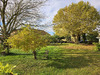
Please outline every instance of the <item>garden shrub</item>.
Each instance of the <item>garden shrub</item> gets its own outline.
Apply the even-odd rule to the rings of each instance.
[[[8,64],[7,64],[4,66],[0,61],[0,75],[19,75],[17,73],[13,73],[13,71],[12,70],[17,66],[12,66]]]
[[[99,52],[100,50],[100,44],[98,43],[94,43],[92,44],[96,45],[96,48]]]

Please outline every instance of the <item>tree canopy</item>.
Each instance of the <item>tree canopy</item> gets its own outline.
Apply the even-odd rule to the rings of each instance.
[[[71,5],[67,6],[64,8],[60,9],[56,15],[54,16],[53,23],[56,24],[53,28],[56,34],[61,36],[70,35],[68,34],[76,36],[78,37],[78,36],[83,34],[84,33],[92,33],[93,31],[99,23],[100,17],[99,12],[95,9],[97,8],[95,8],[88,3],[90,2],[85,2],[81,1],[78,3],[72,3]]]

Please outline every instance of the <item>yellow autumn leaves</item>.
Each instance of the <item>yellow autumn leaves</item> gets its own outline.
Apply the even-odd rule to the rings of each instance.
[[[48,41],[45,35],[41,35],[41,33],[36,29],[34,29],[29,26],[25,27],[23,27],[22,30],[18,31],[17,34],[14,35],[9,37],[7,40],[7,41],[10,45],[11,47],[21,49],[25,51],[33,50],[31,51],[33,51],[37,49],[38,48],[40,48],[47,45]]]

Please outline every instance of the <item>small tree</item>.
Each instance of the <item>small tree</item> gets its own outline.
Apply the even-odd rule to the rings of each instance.
[[[36,49],[39,48],[40,48],[47,45],[48,40],[46,39],[45,35],[43,35],[36,29],[32,29],[32,28],[28,26],[24,28],[15,35],[11,36],[7,39],[7,44],[8,42],[10,46],[14,48],[20,49],[26,51],[32,50],[34,55],[34,58],[37,59],[36,54]]]

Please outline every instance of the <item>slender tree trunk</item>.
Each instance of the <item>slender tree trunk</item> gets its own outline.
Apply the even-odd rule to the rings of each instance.
[[[37,55],[35,50],[33,51],[34,57],[34,59],[37,59],[36,55]]]

